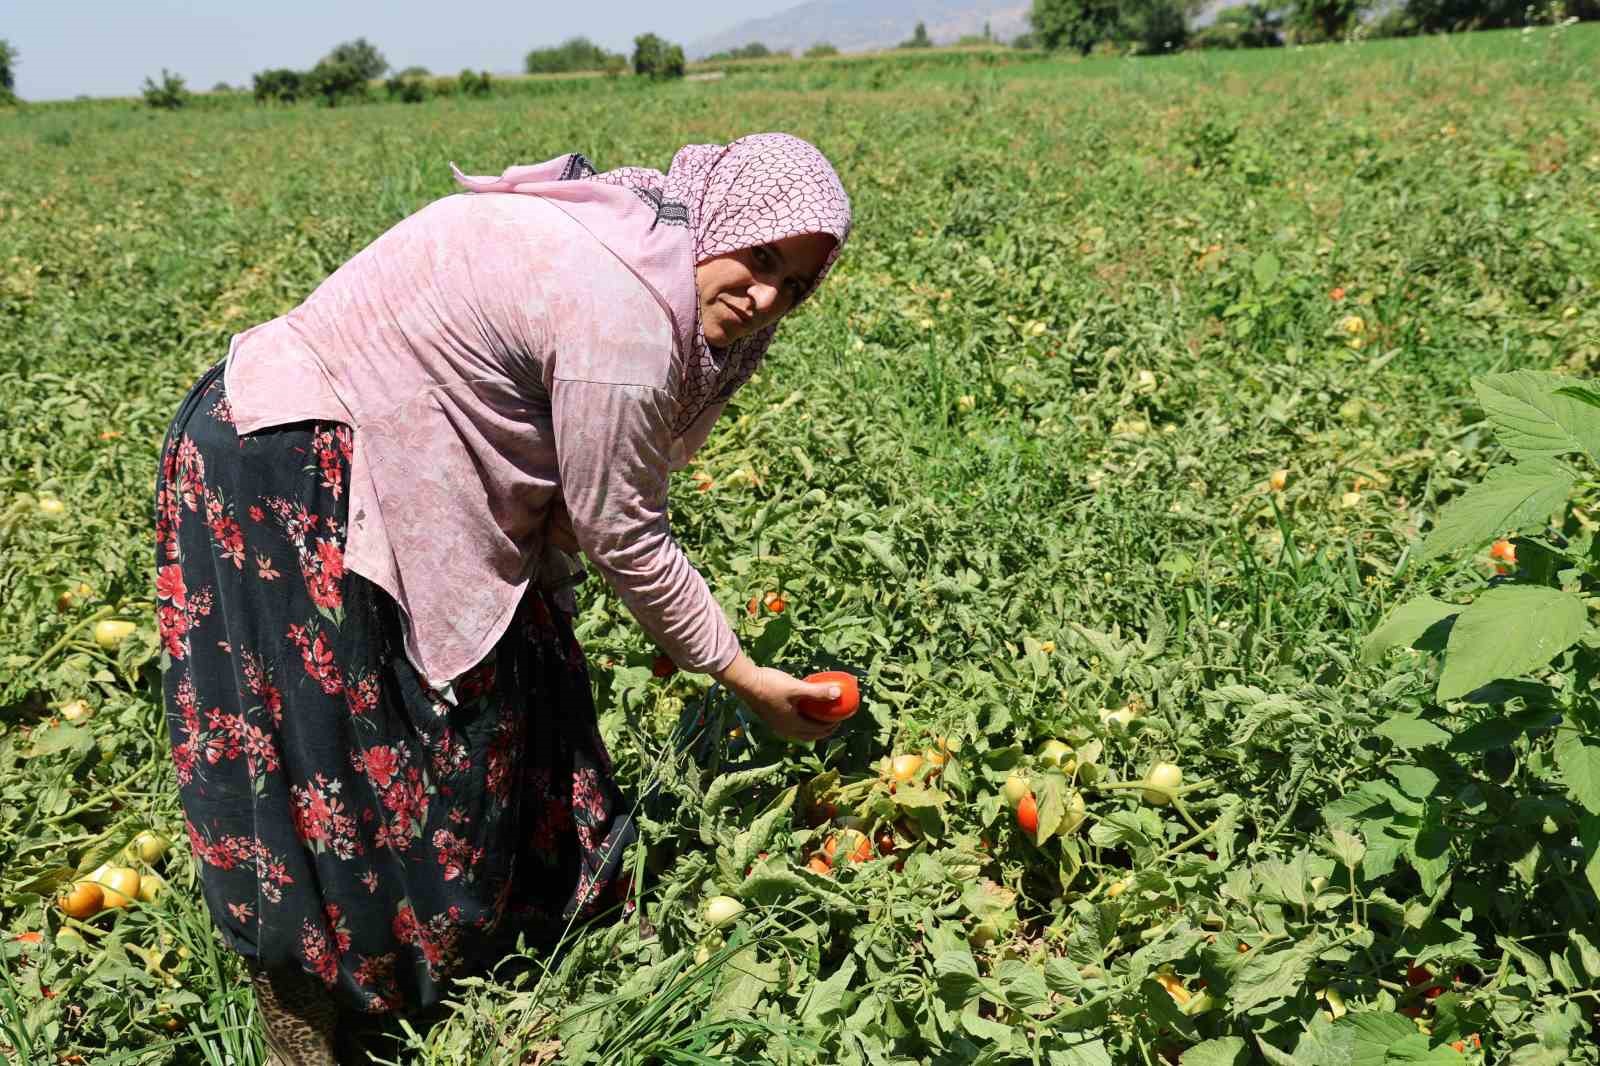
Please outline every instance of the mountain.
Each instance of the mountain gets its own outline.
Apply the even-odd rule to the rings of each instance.
[[[963,35],[982,35],[986,21],[994,38],[1005,43],[1029,30],[1026,17],[1032,3],[976,0],[810,0],[772,16],[745,21],[729,29],[689,43],[685,48],[692,59],[758,42],[775,51],[789,51],[797,55],[816,43],[827,42],[844,51],[862,51],[891,47],[911,37],[917,21],[923,21],[934,44],[952,44]]]

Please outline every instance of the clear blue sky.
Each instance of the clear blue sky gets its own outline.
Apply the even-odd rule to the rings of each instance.
[[[650,31],[680,44],[794,6],[800,0],[743,0],[734,4],[692,0],[617,0],[569,3],[463,0],[91,0],[0,0],[0,35],[20,53],[15,72],[19,97],[35,100],[137,94],[145,76],[167,68],[183,76],[191,89],[206,90],[218,82],[247,86],[251,73],[271,67],[307,68],[339,42],[365,35],[397,69],[419,64],[437,73],[454,73],[467,67],[505,73],[519,72],[526,51],[582,34],[612,51],[630,53],[633,36]]]

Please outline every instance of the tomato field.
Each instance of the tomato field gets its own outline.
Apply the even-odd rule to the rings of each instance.
[[[0,1048],[25,1063],[260,1063],[247,981],[211,931],[184,836],[161,705],[153,601],[152,487],[160,438],[184,390],[241,329],[286,310],[383,229],[452,188],[448,161],[480,174],[578,149],[601,165],[664,165],[678,145],[779,128],[813,140],[834,160],[855,203],[857,232],[829,282],[797,316],[674,491],[674,527],[758,659],[800,673],[844,669],[860,679],[861,711],[815,749],[765,736],[702,677],[670,672],[612,594],[587,581],[579,620],[607,741],[642,827],[629,908],[459,989],[449,1018],[413,1033],[405,1062],[1000,1064],[1600,1063],[1600,588],[1600,523],[1590,517],[1600,466],[1600,81],[1600,31],[1582,27],[1167,58],[899,63],[895,59],[755,65],[717,81],[644,86],[604,79],[504,88],[492,98],[330,109],[209,106],[158,114],[123,100],[0,110]],[[93,906],[57,895],[127,871]]]

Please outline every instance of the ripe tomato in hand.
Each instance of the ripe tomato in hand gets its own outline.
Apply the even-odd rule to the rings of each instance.
[[[854,675],[841,671],[826,671],[807,676],[804,680],[810,683],[837,684],[840,689],[840,696],[834,700],[803,698],[796,703],[799,713],[808,719],[821,722],[839,722],[851,717],[859,708],[859,687]]]

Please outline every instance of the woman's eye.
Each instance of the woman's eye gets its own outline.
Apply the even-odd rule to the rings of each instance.
[[[765,247],[757,247],[754,252],[757,264],[764,269],[770,265],[772,259],[771,255]]]

